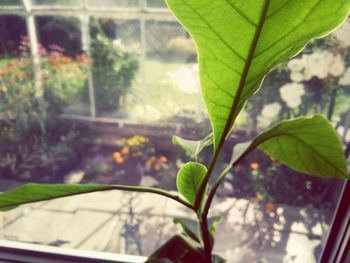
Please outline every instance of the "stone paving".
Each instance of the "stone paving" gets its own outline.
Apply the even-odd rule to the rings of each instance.
[[[140,194],[111,191],[76,196],[28,205],[0,214],[0,238],[2,239],[71,248],[138,255],[149,255],[155,248],[181,230],[171,222],[173,217],[190,217],[194,214],[188,209],[180,206],[175,202],[162,197],[149,194]],[[218,225],[215,246],[216,252],[234,263],[271,262],[284,262],[309,263],[316,262],[314,252],[324,237],[327,226],[323,221],[324,215],[319,211],[309,208],[303,208],[280,206],[273,211],[266,211],[257,205],[244,199],[227,198],[216,202],[213,207],[213,214],[224,214],[224,221]]]

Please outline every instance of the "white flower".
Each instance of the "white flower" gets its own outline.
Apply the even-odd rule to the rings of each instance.
[[[275,102],[273,103],[272,103],[265,105],[261,112],[261,116],[260,114],[257,119],[258,123],[258,126],[264,128],[270,125],[273,119],[274,118],[278,115],[281,109],[281,105],[279,103]]]
[[[288,107],[293,109],[294,108],[298,107],[301,103],[301,96],[305,94],[304,87],[302,84],[298,83],[289,83],[282,86],[279,91],[282,99],[287,105]]]
[[[340,42],[346,47],[350,46],[350,22],[348,19],[345,23],[334,32],[333,33],[332,35]]]
[[[294,72],[292,71],[290,75],[290,79],[295,82],[300,82],[304,80],[305,78],[304,74],[300,72]]]
[[[306,60],[307,67],[310,72],[311,76],[314,76],[319,78],[322,79],[326,78],[328,75],[329,65],[332,63],[333,59],[333,54],[328,51],[319,51],[321,52],[316,52],[307,56],[304,57]]]
[[[290,71],[295,72],[299,72],[303,70],[305,66],[305,61],[303,59],[299,58],[297,59],[293,59],[289,61],[287,65],[290,70]]]
[[[338,84],[343,86],[350,85],[350,68],[347,68],[343,76],[339,79]]]
[[[200,84],[198,72],[198,65],[194,65],[196,66],[184,66],[176,70],[171,71],[167,72],[167,75],[169,79],[175,83],[182,92],[189,94],[194,94],[200,92]]]
[[[303,77],[305,81],[307,81],[311,79],[313,77],[312,72],[310,69],[311,68],[305,68],[305,70],[303,72]]]
[[[268,118],[272,118],[276,117],[279,113],[281,109],[281,105],[279,103],[276,102],[265,105],[262,110],[261,115]]]
[[[344,62],[341,57],[340,55],[336,55],[331,63],[329,67],[329,74],[335,77],[338,77],[344,73],[345,67]]]

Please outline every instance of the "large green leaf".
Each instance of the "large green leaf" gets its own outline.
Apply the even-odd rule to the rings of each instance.
[[[328,121],[319,114],[311,118],[300,118],[292,120],[284,121],[268,130],[262,133],[250,143],[247,148],[247,144],[243,145],[246,149],[239,158],[235,157],[234,162],[238,161],[244,156],[257,147],[273,158],[273,159],[282,163],[297,171],[311,175],[329,178],[348,178],[348,172],[346,164],[345,157],[342,145],[334,129]]]
[[[193,205],[195,202],[196,197],[199,190],[207,172],[207,168],[203,165],[199,163],[193,162],[188,162],[181,167],[177,175],[177,187],[179,192],[186,198],[189,203]]]
[[[258,90],[265,75],[277,64],[299,53],[310,39],[321,37],[326,35],[344,21],[349,14],[350,6],[350,0],[214,0],[167,0],[168,6],[192,36],[198,48],[200,77],[204,99],[213,126],[214,138],[214,145],[216,150],[221,141],[229,134],[235,119],[249,97]]]
[[[25,204],[41,201],[49,200],[57,198],[100,191],[115,190],[133,191],[142,192],[149,192],[169,197],[178,201],[186,205],[187,202],[179,198],[164,190],[159,189],[142,187],[134,186],[112,185],[75,185],[53,184],[28,184],[4,193],[0,193],[0,211],[6,211],[14,208],[20,205]],[[189,208],[190,206],[188,203],[187,205]]]

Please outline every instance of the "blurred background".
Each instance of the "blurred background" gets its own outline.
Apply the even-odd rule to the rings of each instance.
[[[171,139],[175,134],[188,139],[201,139],[210,133],[211,128],[201,96],[197,60],[196,48],[191,38],[168,10],[164,0],[0,0],[0,190],[5,191],[28,182],[49,183],[93,183],[141,185],[176,190],[175,177],[179,166],[192,159],[178,147],[172,144]],[[256,151],[231,171],[220,190],[212,211],[226,215],[218,230],[217,251],[232,262],[316,262],[327,233],[344,182],[317,178],[294,172]],[[237,122],[237,127],[220,159],[221,166],[229,162],[233,144],[249,140],[258,133],[283,119],[320,113],[331,121],[344,145],[344,150],[349,157],[350,150],[350,19],[325,39],[311,41],[300,55],[279,66],[269,74],[260,90],[248,101]],[[124,211],[102,205],[100,213],[95,210],[103,202],[95,201],[95,206],[84,207],[89,201],[74,197],[63,201],[27,206],[0,215],[0,238],[8,240],[140,255],[147,255],[178,230],[171,222],[171,215],[183,216],[188,214],[176,206],[158,211],[164,200],[159,198],[153,203],[139,194],[118,193],[119,198],[123,199]],[[62,229],[53,233],[32,226],[38,221],[52,218],[52,212],[59,220],[53,225]],[[106,241],[101,242],[101,233],[105,220],[102,215],[109,215],[106,220],[111,224]],[[75,235],[67,237],[71,226],[90,217],[90,222],[80,225]],[[86,196],[92,200],[113,200],[111,196],[99,194]],[[209,163],[212,149],[207,148],[199,161]],[[163,234],[156,236],[151,234],[157,223]],[[102,219],[99,226],[92,223],[95,216]],[[31,230],[27,225],[32,222]]]

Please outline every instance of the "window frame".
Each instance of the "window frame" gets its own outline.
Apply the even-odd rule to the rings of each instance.
[[[330,262],[335,263],[350,262],[350,197],[350,181],[344,182],[344,185],[335,212],[330,229],[327,236],[326,241],[319,259],[319,263],[328,263]]]
[[[81,262],[88,263],[139,263],[144,262],[148,259],[146,257],[117,254],[104,252],[86,251],[87,250],[70,249],[59,247],[54,247],[43,245],[25,243],[13,241],[0,240],[0,261],[3,262],[29,263],[33,262],[40,263],[77,263]]]
[[[144,262],[148,258],[101,252],[84,251],[55,247],[11,241],[0,240],[0,260],[7,260],[7,262],[45,262],[49,263],[64,262],[93,262],[110,263],[108,262],[133,263]],[[106,15],[115,18],[124,18],[129,16],[129,19],[139,18],[143,20],[152,19],[154,13],[156,13],[166,20],[173,20],[172,16],[167,9],[159,8],[155,8],[147,7],[145,0],[139,0],[140,6],[137,8],[116,9],[116,10],[72,7],[67,8],[57,7],[51,10],[50,8],[37,6],[28,12],[23,6],[1,6],[0,14],[8,14],[19,15],[27,17],[29,12],[34,16],[48,15],[77,16],[83,14],[90,16],[102,17]],[[350,262],[350,182],[345,182],[337,206],[329,232],[318,263],[339,262]],[[120,13],[127,11],[127,14]]]

